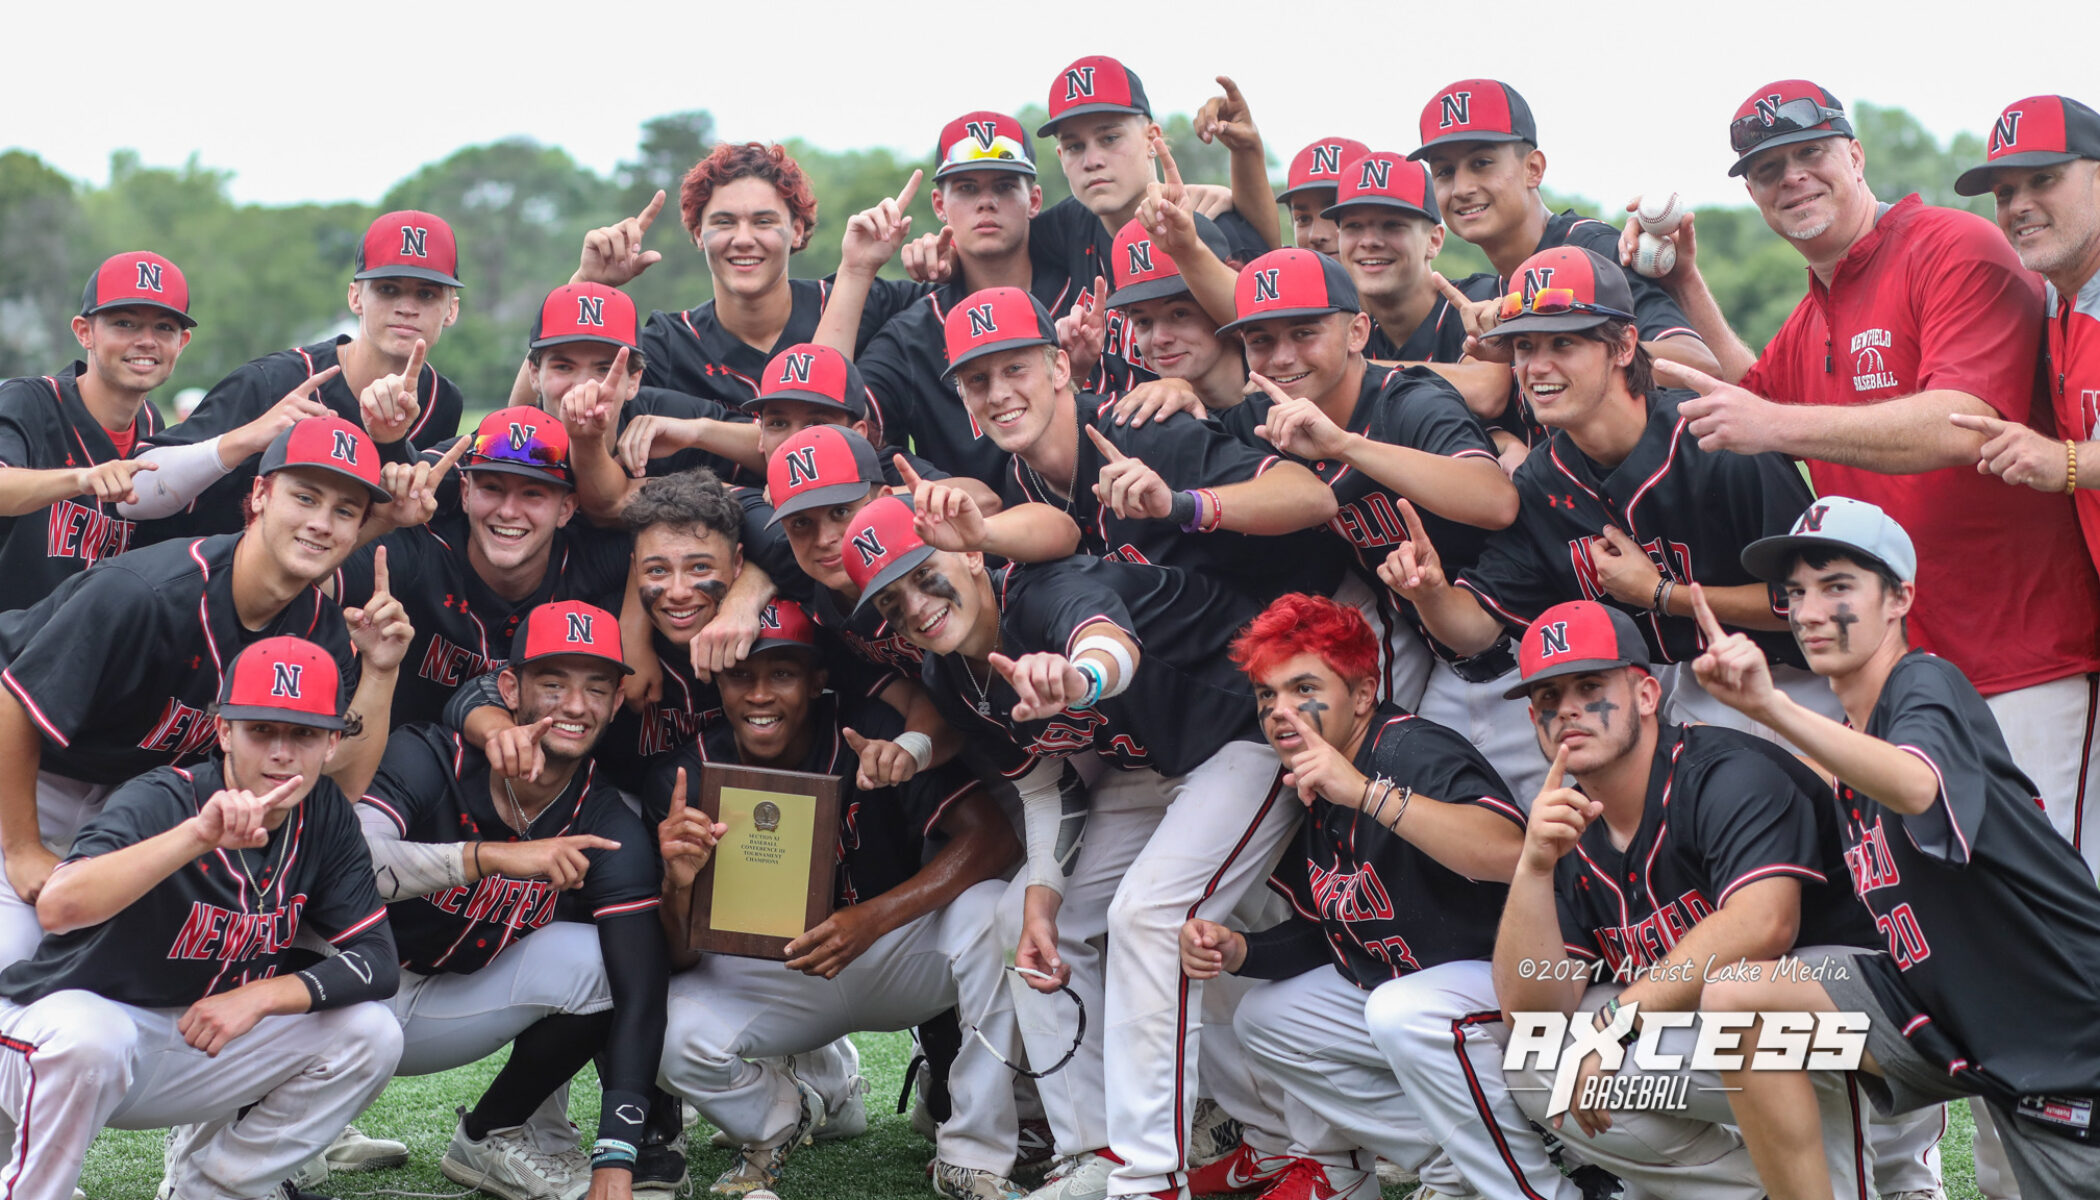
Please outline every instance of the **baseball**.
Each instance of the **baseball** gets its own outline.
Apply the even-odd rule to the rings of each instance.
[[[1645,231],[1638,235],[1638,243],[1634,261],[1634,270],[1646,277],[1655,278],[1668,274],[1676,264],[1676,252],[1673,242]]]
[[[1680,225],[1685,209],[1679,194],[1672,192],[1645,192],[1637,205],[1635,216],[1645,233],[1660,237],[1672,233]]]

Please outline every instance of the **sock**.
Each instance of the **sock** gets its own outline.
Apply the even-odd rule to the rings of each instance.
[[[513,1042],[509,1060],[472,1111],[463,1118],[466,1135],[479,1142],[490,1130],[520,1127],[550,1095],[592,1059],[608,1038],[614,1015],[610,1010],[594,1014],[558,1014],[545,1017],[522,1031]]]

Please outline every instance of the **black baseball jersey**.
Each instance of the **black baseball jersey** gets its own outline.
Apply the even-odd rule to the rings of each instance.
[[[844,605],[838,596],[827,588],[813,586],[811,600],[805,607],[814,624],[836,637],[845,648],[858,658],[879,668],[893,669],[903,677],[917,679],[922,667],[925,653],[885,620],[873,604],[856,607]]]
[[[1428,317],[1400,344],[1374,322],[1363,356],[1382,362],[1426,362],[1456,364],[1464,358],[1465,327],[1459,312],[1439,295]],[[1505,430],[1530,445],[1544,439],[1545,429],[1535,420],[1512,371],[1508,393],[1508,402],[1500,414],[1484,422],[1489,428]],[[1501,292],[1500,278],[1490,273],[1478,273],[1452,282],[1464,294],[1475,301],[1496,298]]]
[[[336,947],[390,967],[396,955],[367,847],[349,803],[325,776],[260,849],[213,849],[175,871],[106,922],[44,938],[35,955],[0,972],[0,994],[25,1005],[59,990],[78,989],[142,1008],[185,1008],[200,999],[278,975],[298,933],[311,930]],[[80,831],[59,868],[146,841],[197,815],[224,783],[222,761],[213,758],[188,769],[170,766],[153,769],[119,788]]]
[[[98,503],[90,494],[58,500],[43,509],[13,517],[0,517],[0,612],[28,607],[95,562],[129,550],[137,533],[136,523],[119,515],[115,504]],[[60,374],[15,379],[0,383],[0,469],[53,470],[89,467],[126,456],[86,407],[76,384],[87,364],[77,361]],[[131,446],[159,432],[161,420],[152,402],[142,403],[130,429]]]
[[[1611,469],[1588,459],[1565,431],[1559,431],[1512,476],[1521,500],[1516,522],[1492,535],[1472,565],[1454,572],[1446,560],[1446,576],[1475,594],[1486,609],[1517,633],[1554,604],[1586,598],[1623,609],[1635,619],[1656,662],[1686,661],[1704,650],[1694,618],[1657,616],[1643,601],[1628,605],[1612,598],[1600,584],[1590,543],[1610,523],[1628,534],[1671,580],[1719,588],[1759,582],[1740,565],[1741,549],[1761,537],[1786,534],[1812,497],[1793,460],[1776,453],[1752,455],[1703,451],[1677,410],[1688,391],[1656,391],[1649,396],[1649,421],[1626,460]],[[1746,631],[1773,661],[1803,667],[1798,646],[1788,632]],[[1773,591],[1774,613],[1784,615],[1783,595]]]
[[[1576,848],[1556,864],[1555,892],[1565,947],[1569,955],[1616,973],[1662,962],[1687,931],[1725,904],[1740,887],[1768,878],[1791,876],[1801,882],[1800,923],[1795,945],[1873,945],[1873,933],[1865,911],[1846,891],[1830,789],[1810,768],[1776,744],[1725,727],[1661,724],[1640,826],[1624,850],[1613,847],[1610,829],[1601,818],[1589,824]]]
[[[581,600],[618,613],[625,596],[631,540],[624,531],[601,530],[575,518],[554,535],[545,575],[534,592],[514,602],[496,593],[478,574],[468,559],[469,521],[463,511],[442,512],[428,524],[399,529],[353,552],[337,572],[337,596],[344,608],[365,605],[373,592],[375,547],[386,546],[391,592],[403,603],[415,636],[397,679],[389,727],[439,720],[455,689],[468,678],[501,668],[508,660],[517,626],[532,608],[555,601]]]
[[[859,759],[840,731],[848,727],[871,739],[893,739],[904,730],[904,719],[882,702],[825,692],[814,698],[811,709],[812,745],[806,760],[789,769],[838,777],[840,784],[840,837],[833,897],[839,907],[867,901],[909,880],[921,868],[927,853],[926,843],[952,806],[983,787],[959,762],[928,768],[901,785],[862,792],[856,785]],[[703,763],[743,764],[730,724],[721,721],[707,728],[700,738],[654,767],[642,801],[652,822],[667,817],[677,769],[686,769],[689,796],[697,796]]]
[[[720,326],[712,300],[682,312],[653,311],[639,337],[645,356],[643,384],[708,399],[735,411],[758,395],[764,366],[776,354],[793,345],[813,341],[833,282],[824,280],[788,279],[792,312],[774,347],[762,350],[747,343]],[[856,351],[864,346],[886,322],[928,290],[928,285],[880,278],[873,281],[856,334]]]
[[[1878,1000],[1922,1053],[1990,1093],[2100,1093],[2100,901],[2091,870],[2047,821],[2034,785],[2015,765],[1992,713],[1957,666],[1914,649],[1893,667],[1869,719],[1866,733],[1916,755],[1932,768],[1942,787],[1931,809],[1910,816],[1890,809],[1840,781],[1837,805],[1851,884],[1879,927],[1888,955],[1860,960]]]
[[[708,419],[725,422],[750,423],[752,418],[741,410],[729,407],[716,400],[652,386],[642,386],[621,410],[616,438],[636,416],[653,415],[676,419]],[[734,461],[698,448],[688,448],[649,460],[645,472],[651,477],[675,474],[698,467],[706,467],[726,483],[763,485],[763,479]]]
[[[1013,458],[997,485],[1006,506],[1034,501],[1069,512],[1081,531],[1080,552],[1111,560],[1166,565],[1225,581],[1263,602],[1290,591],[1330,595],[1342,578],[1345,563],[1332,549],[1332,541],[1318,527],[1279,537],[1261,537],[1226,531],[1189,535],[1171,520],[1120,519],[1092,491],[1107,461],[1083,429],[1090,423],[1124,454],[1144,461],[1176,492],[1252,481],[1284,459],[1272,449],[1255,447],[1211,421],[1177,412],[1166,420],[1116,425],[1110,401],[1083,393],[1076,398],[1075,417],[1080,426],[1075,480],[1070,501],[1057,496],[1049,482],[1018,456]]]
[[[1491,958],[1508,885],[1467,879],[1364,813],[1317,798],[1270,884],[1290,901],[1297,918],[1249,939],[1248,961],[1240,973],[1266,978],[1261,962],[1279,950],[1283,939],[1319,940],[1336,969],[1363,989],[1445,962]],[[1461,734],[1390,704],[1383,704],[1370,716],[1367,736],[1352,762],[1368,778],[1386,777],[1437,801],[1477,805],[1507,819],[1521,833],[1527,815],[1495,770]]]
[[[959,280],[943,285],[912,303],[881,328],[854,360],[875,403],[884,440],[896,445],[909,445],[918,453],[954,475],[989,481],[999,478],[1011,457],[993,442],[963,404],[954,384],[942,377],[948,365],[943,324],[952,309],[970,294]],[[1028,290],[1055,317],[1069,304],[1070,289],[1062,273],[1038,265]]]
[[[988,684],[960,655],[927,656],[923,670],[925,686],[951,727],[984,749],[989,759],[1011,778],[1027,771],[1038,757],[1064,757],[1092,749],[1122,768],[1150,768],[1167,777],[1186,774],[1232,740],[1260,740],[1250,684],[1229,660],[1229,643],[1261,607],[1238,591],[1176,568],[1118,562],[1078,555],[1046,564],[1012,564],[995,573],[1001,651],[1013,658],[1036,651],[1070,655],[1082,628],[1106,619],[1132,638],[1143,652],[1134,678],[1126,690],[1088,710],[1063,712],[1044,720],[1020,723],[1010,715],[1019,696],[994,669]]]
[[[40,769],[89,783],[118,784],[159,766],[188,764],[202,757],[215,743],[215,729],[206,712],[218,699],[224,672],[241,649],[257,640],[284,634],[314,642],[337,659],[346,703],[360,674],[339,606],[311,586],[302,590],[260,630],[243,627],[231,592],[233,556],[241,534],[160,543],[117,557],[66,581],[51,595],[30,608],[0,615],[0,681],[15,695],[44,737]]]
[[[1113,283],[1112,258],[1115,232],[1076,199],[1069,196],[1033,218],[1030,228],[1030,253],[1039,273],[1044,263],[1072,283],[1073,295],[1091,289],[1097,276]],[[1230,247],[1229,262],[1242,266],[1272,249],[1244,216],[1235,211],[1219,215],[1214,221]],[[1121,309],[1111,309],[1108,314],[1104,359],[1120,359],[1137,368],[1145,365]],[[1053,317],[1064,315],[1052,308]]]
[[[446,726],[420,723],[393,732],[377,773],[362,801],[384,813],[407,841],[438,843],[522,840],[496,808],[487,759]],[[560,893],[546,880],[489,875],[476,882],[388,904],[403,968],[420,974],[470,974],[489,964],[505,947],[553,921]],[[563,793],[533,820],[524,836],[530,840],[592,833],[619,843],[618,850],[584,850],[589,866],[579,893],[582,909],[594,920],[653,909],[659,901],[659,867],[652,837],[610,783],[585,762]]]
[[[236,369],[211,389],[188,419],[166,430],[154,440],[163,444],[190,444],[228,433],[263,415],[312,374],[339,365],[339,348],[354,339],[344,334],[335,339],[268,354]],[[260,455],[243,463],[207,488],[183,515],[148,524],[148,535],[238,533],[245,525],[242,503],[252,489],[260,459]],[[403,442],[378,446],[383,460],[410,461],[414,452],[428,449],[457,435],[465,401],[458,387],[426,362],[416,390],[422,411]],[[360,400],[339,373],[322,384],[313,395],[336,415],[363,428]]]
[[[1623,273],[1632,290],[1637,327],[1642,341],[1651,342],[1679,336],[1699,337],[1677,302],[1656,281],[1622,265]],[[1534,254],[1567,244],[1587,249],[1610,263],[1619,264],[1619,228],[1601,220],[1584,217],[1570,209],[1551,216]]]

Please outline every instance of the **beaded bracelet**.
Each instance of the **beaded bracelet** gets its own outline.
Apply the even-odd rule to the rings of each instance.
[[[2064,491],[2066,495],[2075,495],[2077,488],[2077,477],[2078,461],[2077,444],[2074,439],[2066,438],[2065,443],[2067,454],[2067,480]]]

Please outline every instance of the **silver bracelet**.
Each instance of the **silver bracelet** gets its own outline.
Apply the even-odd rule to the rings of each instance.
[[[1393,820],[1389,825],[1389,828],[1397,829],[1397,825],[1403,820],[1415,790],[1409,785],[1401,789],[1400,803]]]

